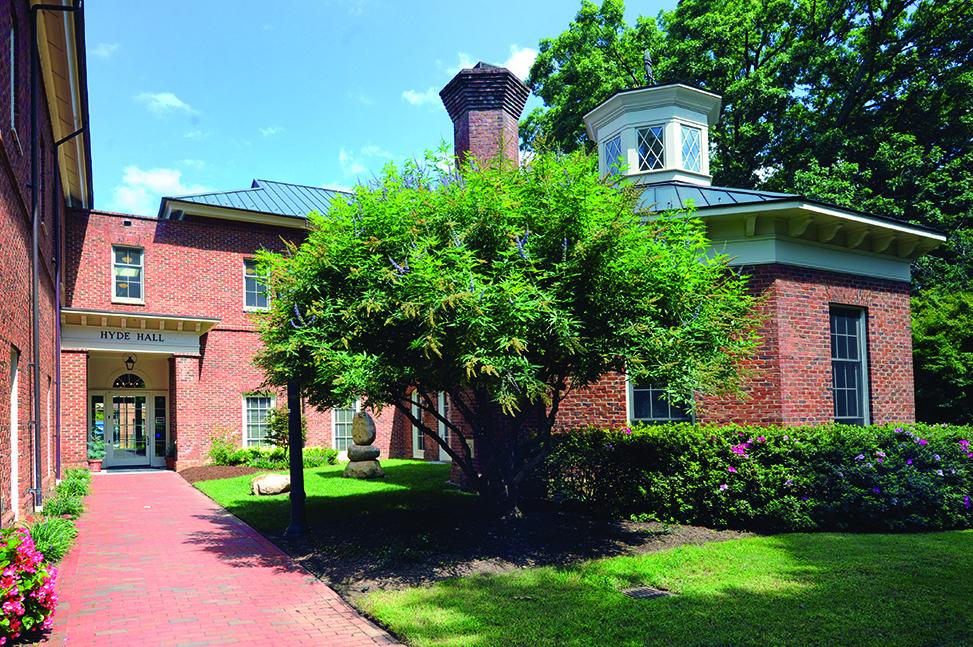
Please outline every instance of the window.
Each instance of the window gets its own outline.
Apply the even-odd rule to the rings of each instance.
[[[605,166],[609,174],[616,175],[621,172],[621,167],[625,164],[622,158],[621,139],[619,135],[605,143]]]
[[[681,126],[682,142],[682,151],[683,167],[688,170],[697,172],[701,172],[701,164],[700,147],[701,137],[700,130],[683,125]]]
[[[270,410],[275,406],[275,397],[268,395],[246,395],[245,400],[244,420],[245,424],[245,435],[244,442],[245,446],[264,445],[268,429],[268,419]]]
[[[831,358],[833,382],[834,416],[837,423],[862,426],[869,424],[869,414],[867,384],[867,359],[865,329],[865,313],[864,309],[832,306],[830,312]]]
[[[630,382],[630,414],[631,422],[639,422],[648,424],[666,422],[691,422],[691,417],[687,409],[680,405],[669,403],[664,389],[652,384],[642,384],[635,382]]]
[[[449,401],[446,392],[439,392],[437,399],[437,412],[443,417],[448,419],[449,415]],[[450,431],[445,423],[439,420],[437,430],[439,437],[445,440],[446,444],[451,446],[451,440]],[[439,458],[442,462],[451,460],[449,455],[441,446],[439,449]]]
[[[653,126],[647,128],[638,130],[638,148],[639,170],[643,171],[660,169],[664,167],[664,126]]]
[[[425,449],[425,435],[421,428],[412,424],[413,448],[413,458],[423,458]],[[419,408],[418,400],[420,396],[414,392],[411,399],[411,413],[417,419],[422,420],[423,411]]]
[[[130,373],[121,375],[113,382],[113,389],[133,388],[142,389],[147,388],[144,381],[140,376]]]
[[[144,303],[144,289],[143,264],[144,250],[132,247],[112,246],[113,262],[113,278],[114,284],[113,301]]]
[[[267,288],[263,281],[264,277],[258,273],[257,264],[256,260],[252,259],[244,259],[244,266],[245,309],[267,309],[269,305]]]
[[[346,452],[349,446],[353,444],[352,435],[352,427],[354,414],[360,411],[360,401],[355,399],[348,407],[335,409],[333,411],[333,421],[334,449],[340,452]]]

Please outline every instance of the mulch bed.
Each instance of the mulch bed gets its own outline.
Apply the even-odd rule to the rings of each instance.
[[[298,539],[284,539],[282,531],[266,534],[268,539],[351,602],[377,590],[397,590],[417,586],[427,586],[447,578],[497,574],[529,567],[550,565],[565,566],[602,557],[643,554],[683,546],[742,538],[754,534],[734,531],[718,531],[697,527],[601,519],[525,504],[523,519],[505,522],[493,519],[475,499],[457,507],[363,515],[352,519],[310,519],[311,533]],[[261,472],[247,467],[208,466],[185,469],[179,473],[191,483]]]

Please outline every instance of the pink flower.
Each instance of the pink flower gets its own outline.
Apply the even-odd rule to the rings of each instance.
[[[924,446],[928,444],[926,440],[925,439],[921,439],[920,438],[919,443]]]
[[[728,485],[724,484],[722,484],[721,486],[720,484],[719,490],[722,491],[728,489]]]
[[[907,459],[906,464],[908,465],[912,465],[913,463],[912,459]]]
[[[730,473],[734,473],[737,472],[736,468],[731,466],[731,467],[728,468],[728,470]]]

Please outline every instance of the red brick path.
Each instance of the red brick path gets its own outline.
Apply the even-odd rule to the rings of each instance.
[[[310,645],[346,647],[398,644],[387,634],[366,620],[331,590],[253,530],[223,510],[173,472],[94,474],[86,512],[78,521],[79,534],[75,545],[61,566],[57,583],[59,603],[47,645],[94,646],[140,645],[144,647],[214,645]]]

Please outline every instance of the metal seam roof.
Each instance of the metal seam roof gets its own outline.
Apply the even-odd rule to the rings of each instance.
[[[166,197],[160,210],[161,215],[164,210],[164,203],[169,200],[269,214],[303,218],[313,211],[324,213],[329,209],[331,202],[339,196],[348,193],[340,190],[255,179],[251,188],[238,190]]]

